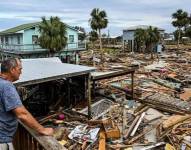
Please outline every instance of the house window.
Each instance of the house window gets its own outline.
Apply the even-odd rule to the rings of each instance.
[[[10,44],[13,44],[13,37],[11,36],[10,40]]]
[[[20,40],[20,36],[17,36],[17,44],[21,44]]]
[[[8,44],[8,37],[5,37],[5,44]]]
[[[32,35],[32,43],[34,44],[38,44],[38,35]]]
[[[69,35],[69,43],[73,43],[74,41],[74,35]]]
[[[4,41],[2,36],[1,39],[1,44],[4,44]]]

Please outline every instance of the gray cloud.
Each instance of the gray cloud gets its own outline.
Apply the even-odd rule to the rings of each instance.
[[[191,13],[190,11],[191,1],[189,0],[152,0],[97,0],[93,1],[87,0],[75,0],[75,2],[71,2],[70,0],[53,0],[55,1],[45,0],[41,1],[37,0],[8,0],[4,1],[0,1],[0,30],[8,28],[25,23],[37,21],[40,21],[42,16],[50,17],[51,16],[59,16],[63,22],[73,26],[77,26],[76,25],[84,27],[87,31],[91,30],[89,26],[88,21],[90,17],[90,13],[93,8],[99,8],[104,10],[108,13],[109,24],[107,29],[102,31],[106,33],[109,28],[111,34],[116,35],[121,35],[123,29],[129,26],[144,24],[149,25],[153,25],[161,27],[165,29],[169,32],[174,30],[171,24],[172,19],[171,14],[180,8]]]

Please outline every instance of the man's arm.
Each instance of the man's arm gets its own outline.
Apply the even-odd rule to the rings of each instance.
[[[18,107],[12,110],[15,114],[19,120],[27,126],[31,128],[37,132],[38,133],[44,135],[53,135],[53,129],[51,128],[45,128],[37,122],[37,121],[24,106],[19,106],[21,107]]]

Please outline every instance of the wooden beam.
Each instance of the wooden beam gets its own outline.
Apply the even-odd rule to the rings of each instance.
[[[99,150],[106,150],[106,136],[104,131],[101,131],[99,134]]]

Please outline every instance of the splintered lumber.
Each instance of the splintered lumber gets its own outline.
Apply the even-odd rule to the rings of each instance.
[[[87,141],[84,141],[81,147],[81,150],[85,150],[87,146]]]
[[[163,128],[166,129],[175,125],[188,119],[191,118],[191,115],[184,115],[186,116],[178,115],[174,115],[176,116],[172,116],[170,117],[161,124],[163,124]]]
[[[127,144],[131,144],[146,134],[155,128],[156,127],[153,127],[145,129],[142,133],[136,136],[130,140],[126,140],[122,143]]]
[[[158,84],[168,88],[173,89],[175,90],[180,88],[181,84],[179,83],[170,82],[166,80],[163,80],[159,78],[155,79],[153,79],[153,83],[154,82]]]
[[[124,137],[124,139],[127,139],[130,135],[136,124],[140,117],[141,116],[136,116],[136,117],[133,121],[131,125],[128,130],[128,131]]]
[[[148,110],[150,107],[148,106],[143,107],[140,111],[139,111],[134,114],[135,116],[139,115],[144,112]]]
[[[126,114],[127,116],[127,111],[125,107],[123,107],[123,111],[122,122],[122,135],[125,135],[125,130],[127,123],[127,118]]]
[[[104,131],[101,131],[99,134],[99,150],[105,150],[106,148],[106,136]]]
[[[165,142],[160,142],[146,147],[144,148],[139,149],[141,150],[149,150],[156,147],[163,145],[165,145]]]
[[[190,149],[191,147],[191,143],[187,142],[189,141],[183,140],[182,142],[186,144]]]
[[[181,94],[180,95],[180,99],[182,99],[186,101],[191,99],[191,89],[189,88],[185,88],[184,90],[185,92]]]
[[[136,108],[134,112],[135,117],[136,115],[135,114],[137,113],[147,106],[148,105],[142,104]]]
[[[191,106],[189,102],[183,101],[179,99],[173,97],[166,94],[156,93],[153,94],[148,96],[143,99],[138,99],[140,102],[145,103],[150,106],[155,108],[163,110],[167,112],[174,113],[182,114],[186,113],[191,114]]]
[[[39,123],[42,124],[43,124],[50,119],[54,117],[58,116],[59,113],[56,113],[52,114],[39,120]]]
[[[68,150],[74,150],[78,143],[75,143],[69,147]]]
[[[137,128],[138,128],[146,113],[147,112],[143,112],[141,115],[134,128],[130,135],[130,136],[134,136],[134,135],[137,130]]]
[[[157,120],[162,118],[164,116],[160,116],[158,117],[143,123],[140,125],[142,127],[151,123]]]
[[[110,145],[112,144],[106,144],[108,148],[115,150],[118,149],[125,149],[126,150],[127,148],[131,148],[132,146],[133,145],[120,144]]]

